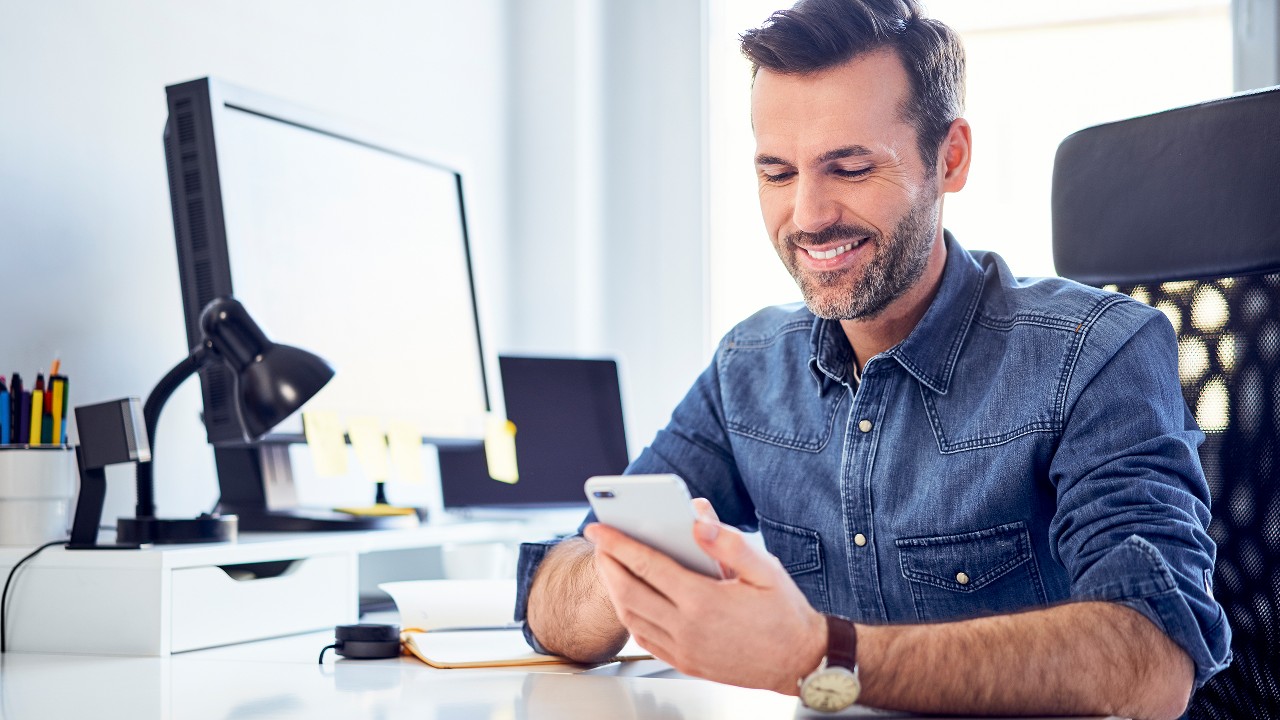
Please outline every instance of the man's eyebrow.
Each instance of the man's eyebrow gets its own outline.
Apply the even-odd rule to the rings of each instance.
[[[865,146],[859,145],[851,145],[831,150],[821,155],[817,160],[818,163],[823,163],[839,159],[872,155],[873,151]]]
[[[819,156],[816,162],[820,164],[844,158],[868,156],[874,154],[870,148],[862,145],[850,145],[828,151]],[[793,163],[776,156],[762,154],[755,157],[756,166],[776,165],[789,166]]]
[[[756,156],[755,161],[756,165],[764,166],[765,165],[790,165],[791,163],[785,160],[775,156],[761,154]]]

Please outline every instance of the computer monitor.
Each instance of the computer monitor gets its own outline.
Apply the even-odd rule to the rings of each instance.
[[[502,356],[498,357],[507,415],[517,428],[515,439],[519,481],[511,485],[488,478],[483,451],[465,447],[441,447],[439,451],[443,501],[446,509],[479,508],[539,508],[587,506],[582,484],[593,475],[621,474],[629,462],[617,366],[614,360]]]
[[[332,363],[337,376],[300,411],[335,411],[343,420],[358,416],[413,423],[427,439],[445,439],[473,446],[483,434],[484,414],[489,407],[460,173],[402,150],[334,118],[208,77],[167,87],[169,115],[164,138],[188,342],[198,342],[200,312],[211,299],[231,294],[241,301],[271,338],[310,350]],[[316,522],[299,522],[288,463],[288,443],[302,440],[301,414],[295,414],[260,443],[245,443],[233,412],[231,373],[219,366],[201,372],[204,423],[215,452],[223,512],[240,514],[242,530],[338,529],[378,524],[310,514]]]

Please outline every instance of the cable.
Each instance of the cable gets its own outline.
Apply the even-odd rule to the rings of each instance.
[[[4,585],[3,591],[0,595],[0,653],[7,652],[6,635],[7,622],[6,618],[7,598],[10,585],[18,569],[25,563],[47,548],[57,545],[63,545],[69,542],[68,538],[43,544],[17,562],[11,569]]]
[[[336,649],[338,644],[332,644],[323,648],[320,653],[319,660],[319,664],[323,665],[323,660],[325,652],[330,649]]]

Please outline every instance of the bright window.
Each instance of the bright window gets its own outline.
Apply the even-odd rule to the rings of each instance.
[[[997,250],[1019,275],[1053,275],[1050,240],[1050,184],[1053,156],[1059,142],[1072,132],[1087,126],[1231,94],[1232,58],[1229,0],[1079,0],[1069,3],[1015,3],[999,0],[932,0],[928,12],[962,34],[968,61],[966,116],[973,126],[974,156],[967,188],[946,198],[943,222],[967,248]],[[710,0],[710,182],[709,315],[713,339],[762,306],[800,300],[800,294],[775,254],[761,222],[752,163],[754,143],[749,122],[750,67],[738,50],[737,34],[760,23],[787,0]]]

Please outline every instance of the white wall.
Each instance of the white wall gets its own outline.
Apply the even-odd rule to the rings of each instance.
[[[29,382],[59,352],[71,380],[73,405],[144,394],[186,353],[161,135],[166,115],[164,86],[208,74],[383,130],[422,151],[460,164],[467,184],[473,246],[487,329],[494,338],[504,334],[508,130],[507,9],[501,0],[409,2],[394,1],[232,0],[210,3],[129,0],[108,3],[91,0],[0,0],[0,374],[19,370]],[[198,421],[199,383],[192,379],[167,406],[157,434],[157,502],[163,516],[190,516],[211,506],[218,495],[211,454]],[[111,472],[106,518],[132,513],[132,481]]]
[[[502,350],[517,353],[619,357],[632,455],[649,442],[709,359],[705,307],[706,276],[704,123],[706,84],[704,41],[705,3],[688,0],[512,0],[512,161],[509,343]]]
[[[703,0],[366,0],[222,0],[214,4],[155,0],[0,0],[0,374],[18,370],[29,380],[59,352],[72,381],[72,405],[145,394],[186,353],[161,136],[166,113],[164,85],[209,75],[386,131],[415,149],[459,166],[467,182],[469,222],[489,352],[620,356],[632,451],[647,443],[708,359],[704,305]],[[217,495],[212,455],[198,421],[199,383],[192,379],[170,400],[157,432],[157,502],[162,516],[190,516],[211,506]],[[110,473],[106,518],[132,514],[132,479],[120,468]]]

